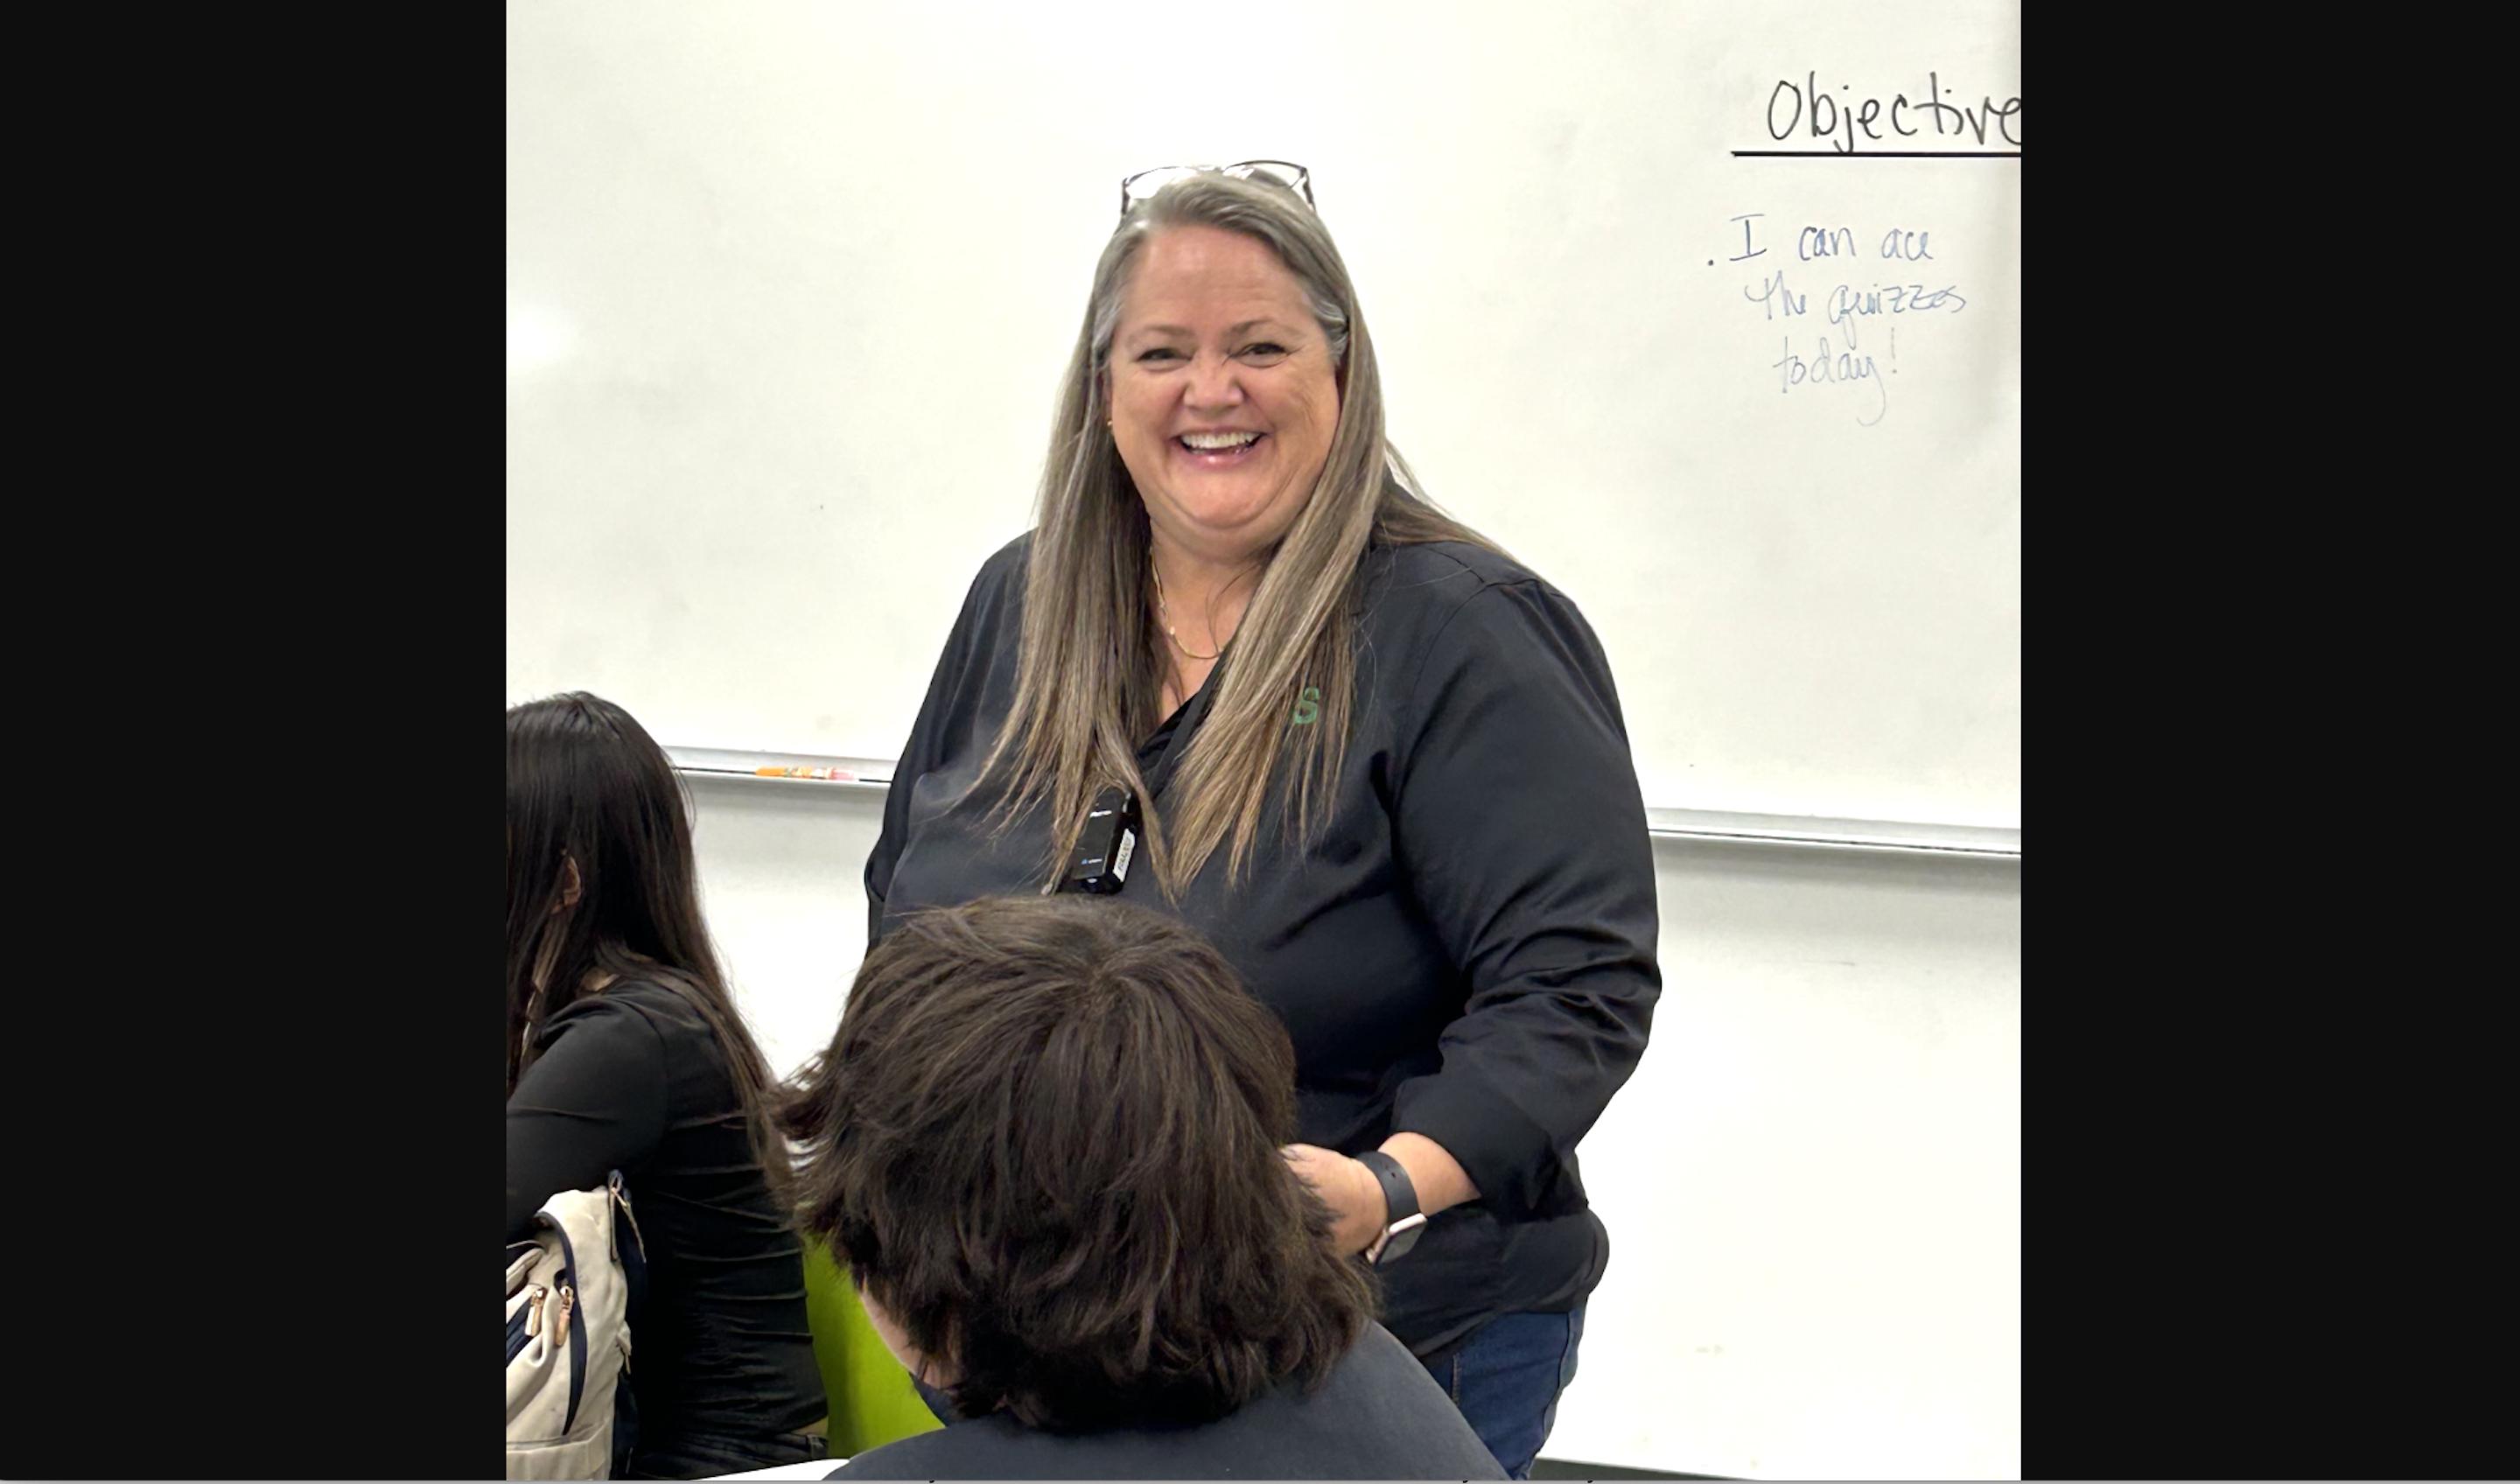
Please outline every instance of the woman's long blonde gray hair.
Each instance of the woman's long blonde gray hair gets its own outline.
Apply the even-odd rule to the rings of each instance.
[[[1423,501],[1405,463],[1386,438],[1378,368],[1347,270],[1320,218],[1292,191],[1208,172],[1170,184],[1125,215],[1099,258],[1083,326],[1060,387],[1029,558],[1016,697],[980,777],[1007,770],[1000,828],[1038,804],[1050,806],[1054,849],[1044,868],[1055,877],[1102,786],[1123,782],[1139,795],[1157,882],[1175,896],[1230,837],[1229,877],[1245,872],[1273,784],[1284,770],[1280,821],[1291,836],[1309,832],[1342,762],[1353,710],[1358,584],[1368,544],[1455,540],[1493,545]],[[1269,559],[1214,681],[1215,695],[1157,813],[1136,765],[1137,744],[1161,722],[1162,638],[1149,604],[1148,517],[1107,426],[1107,359],[1133,262],[1154,232],[1193,224],[1238,232],[1266,244],[1303,287],[1335,367],[1340,408],[1325,465],[1306,506]]]

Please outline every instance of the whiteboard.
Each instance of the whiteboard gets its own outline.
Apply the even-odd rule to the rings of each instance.
[[[1862,4],[1497,3],[1012,6],[513,0],[508,10],[508,699],[586,688],[623,703],[666,743],[846,757],[896,756],[968,581],[985,556],[1027,526],[1055,392],[1126,173],[1155,165],[1273,157],[1301,161],[1353,275],[1384,373],[1390,433],[1440,504],[1498,541],[1578,602],[1609,653],[1648,806],[2019,828],[2019,171],[2017,6],[1965,0],[1920,13]],[[1921,147],[1980,157],[1899,157]]]

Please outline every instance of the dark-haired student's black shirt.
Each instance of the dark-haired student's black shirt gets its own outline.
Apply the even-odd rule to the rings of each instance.
[[[1189,1425],[1152,1425],[1065,1434],[1030,1429],[1003,1414],[959,1422],[864,1452],[826,1477],[837,1479],[1189,1479],[1234,1477],[1260,1479],[1502,1479],[1507,1475],[1425,1368],[1380,1327],[1371,1326],[1309,1395],[1290,1380],[1215,1422]]]
[[[1610,673],[1595,635],[1569,599],[1508,558],[1462,543],[1374,547],[1364,556],[1354,729],[1324,825],[1297,847],[1275,829],[1276,791],[1245,878],[1231,884],[1223,846],[1171,905],[1147,877],[1126,883],[1126,898],[1178,916],[1205,933],[1287,1026],[1297,1058],[1299,1139],[1347,1153],[1375,1147],[1396,1129],[1429,1136],[1461,1163],[1482,1195],[1433,1217],[1416,1248],[1384,1271],[1384,1324],[1418,1356],[1431,1359],[1503,1313],[1567,1311],[1594,1289],[1607,1262],[1607,1236],[1587,1202],[1573,1150],[1641,1057],[1659,986],[1655,883],[1643,812]],[[991,836],[997,786],[967,793],[1013,699],[1029,536],[997,552],[971,585],[896,772],[866,875],[872,941],[908,911],[1041,889],[1049,842],[1045,809]],[[1230,646],[1206,684],[1140,750],[1141,772],[1152,767],[1207,702],[1234,656]]]
[[[531,1234],[534,1212],[554,1192],[602,1185],[610,1170],[621,1170],[648,1261],[648,1294],[632,1335],[640,1451],[693,1437],[736,1441],[766,1438],[807,1427],[828,1412],[807,1325],[800,1238],[782,1223],[749,1142],[736,1088],[713,1033],[693,1006],[663,984],[625,979],[564,1008],[536,1032],[537,1055],[507,1102],[507,1227],[512,1241]]]

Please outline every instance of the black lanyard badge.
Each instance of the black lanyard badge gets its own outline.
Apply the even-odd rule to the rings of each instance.
[[[1120,785],[1102,788],[1089,813],[1070,863],[1056,890],[1108,895],[1120,892],[1141,840],[1140,811],[1134,794]]]
[[[1119,894],[1144,838],[1139,799],[1125,785],[1103,787],[1096,798],[1068,865],[1054,890],[1104,895]],[[1149,798],[1159,798],[1182,763],[1192,739],[1206,719],[1216,689],[1222,664],[1205,685],[1140,750],[1141,775]]]

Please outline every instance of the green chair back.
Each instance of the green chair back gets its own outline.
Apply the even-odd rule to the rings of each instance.
[[[830,1408],[829,1444],[832,1458],[852,1457],[883,1444],[942,1426],[916,1390],[909,1374],[875,1332],[843,1269],[820,1243],[807,1239],[804,1270],[808,1316],[816,1356]]]

